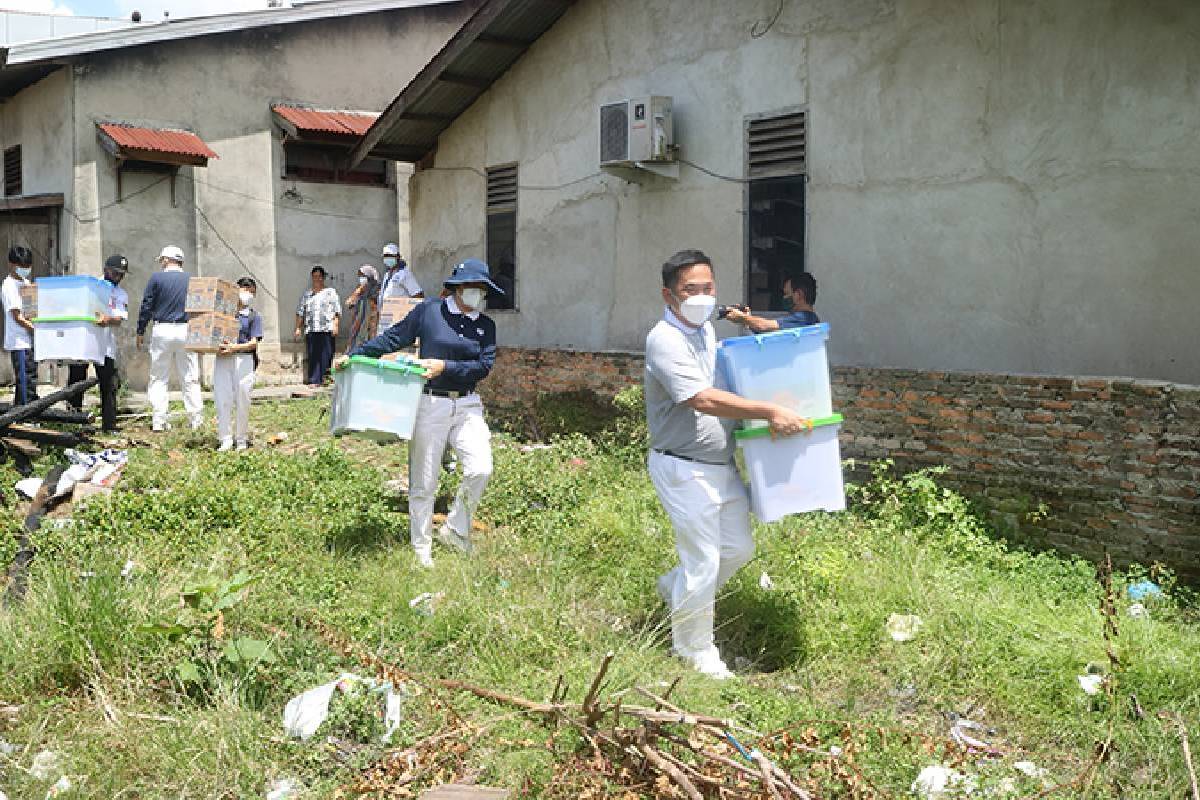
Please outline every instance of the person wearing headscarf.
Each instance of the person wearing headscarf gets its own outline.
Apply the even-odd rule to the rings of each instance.
[[[346,351],[348,353],[373,336],[378,317],[379,273],[373,265],[365,264],[359,267],[357,285],[344,304],[351,314],[351,324]]]

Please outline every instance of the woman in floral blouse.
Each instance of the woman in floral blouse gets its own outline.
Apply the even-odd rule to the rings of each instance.
[[[310,386],[319,386],[323,383],[331,365],[334,349],[334,340],[338,334],[340,318],[340,301],[335,289],[324,286],[327,274],[322,265],[313,266],[311,274],[311,287],[302,296],[296,310],[295,339],[305,336],[307,359],[307,372],[306,383]]]

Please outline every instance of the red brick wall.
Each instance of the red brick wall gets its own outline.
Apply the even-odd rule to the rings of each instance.
[[[1192,581],[1200,581],[1200,387],[1121,379],[1055,377],[840,367],[833,369],[835,408],[847,417],[842,432],[843,458],[857,459],[859,472],[871,461],[891,457],[902,470],[945,464],[945,481],[981,502],[1001,528],[1013,538],[1094,558],[1107,549],[1119,561],[1164,562]],[[483,385],[490,404],[524,406],[541,392],[553,393],[585,389],[607,396],[642,380],[641,354],[509,349],[500,352],[496,369]],[[1044,504],[1045,515],[1030,514]]]

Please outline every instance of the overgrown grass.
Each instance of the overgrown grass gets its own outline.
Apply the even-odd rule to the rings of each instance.
[[[303,781],[309,798],[330,797],[359,774],[318,744],[285,740],[280,715],[287,698],[357,666],[313,632],[321,622],[386,660],[416,673],[462,679],[541,699],[563,674],[577,700],[606,650],[618,652],[609,677],[612,690],[684,676],[675,697],[683,706],[737,718],[763,732],[792,727],[828,744],[853,740],[856,763],[882,796],[902,796],[921,767],[954,758],[942,750],[950,711],[992,726],[1004,758],[961,764],[1002,798],[1041,788],[1011,769],[1012,761],[1033,760],[1062,782],[1079,774],[1111,727],[1115,749],[1087,786],[1059,792],[1061,797],[1177,798],[1186,791],[1186,775],[1175,737],[1152,716],[1160,709],[1176,709],[1193,723],[1200,714],[1200,631],[1174,597],[1152,604],[1148,618],[1121,618],[1117,649],[1122,661],[1113,698],[1084,696],[1075,679],[1090,665],[1107,663],[1093,566],[1058,556],[1011,550],[993,539],[964,502],[925,472],[898,479],[882,470],[870,485],[856,489],[851,512],[800,516],[757,529],[758,557],[732,583],[718,605],[719,642],[743,677],[721,685],[691,673],[667,655],[667,621],[652,581],[673,562],[672,534],[645,475],[636,398],[625,397],[606,426],[559,438],[553,448],[525,452],[508,436],[496,436],[496,472],[481,509],[490,526],[472,559],[437,550],[433,571],[419,571],[409,551],[402,503],[382,488],[404,468],[404,447],[327,439],[320,400],[257,406],[252,419],[260,438],[286,430],[288,441],[241,454],[217,454],[205,438],[179,433],[135,450],[119,492],[74,511],[70,525],[41,528],[27,602],[0,612],[0,702],[24,705],[15,727],[0,734],[20,749],[0,759],[0,788],[12,798],[41,797],[49,786],[27,772],[37,750],[59,751],[82,796],[160,798],[261,797],[269,781],[282,775]],[[214,643],[243,636],[269,642],[274,660],[218,666],[198,685],[180,681],[175,667],[198,652],[196,645],[146,633],[141,626],[180,620],[179,590],[200,578],[228,579],[241,570],[256,578],[244,597],[223,610]],[[570,739],[559,740],[557,757],[542,746],[548,734],[534,721],[515,716],[497,723],[460,758],[487,782],[518,788],[523,796],[577,797],[552,780]],[[409,704],[397,744],[407,744],[461,717],[484,722],[508,713],[472,698],[426,693]],[[918,614],[926,623],[915,640],[895,643],[883,631],[891,613]],[[815,763],[812,772],[829,797],[853,796],[828,763]],[[408,607],[421,592],[445,593],[431,616]],[[1144,721],[1127,713],[1131,693],[1150,714]],[[557,431],[569,428],[570,413],[556,407]],[[18,509],[8,500],[9,528],[15,528]],[[138,565],[128,579],[119,574],[128,559]],[[764,572],[775,588],[759,587]]]

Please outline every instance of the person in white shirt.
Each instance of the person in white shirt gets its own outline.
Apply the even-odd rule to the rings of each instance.
[[[236,447],[239,451],[247,449],[250,404],[258,360],[257,347],[263,336],[263,319],[253,306],[257,290],[256,280],[245,276],[236,282],[239,288],[238,335],[236,341],[227,340],[222,343],[216,356],[213,377],[213,392],[217,415],[219,451],[228,451]]]
[[[14,406],[20,406],[37,399],[36,388],[36,365],[33,352],[33,323],[24,316],[21,287],[28,284],[32,268],[32,254],[26,247],[14,246],[8,252],[8,275],[4,278],[2,286],[2,302],[4,314],[4,349],[9,352],[14,376]]]
[[[322,386],[330,368],[334,353],[334,342],[339,332],[340,320],[340,301],[335,289],[326,285],[327,272],[321,265],[315,265],[311,272],[311,287],[302,295],[296,310],[296,323],[294,335],[297,340],[303,335],[306,343],[307,369],[306,384],[311,387]]]
[[[385,271],[380,281],[379,298],[380,302],[390,297],[408,297],[421,298],[425,296],[423,290],[404,260],[400,256],[399,246],[395,243],[389,243],[384,246],[382,254]]]
[[[105,358],[103,364],[96,364],[96,371],[100,386],[101,402],[102,432],[117,433],[117,398],[119,379],[116,362],[117,352],[116,328],[128,319],[128,294],[119,285],[128,272],[128,261],[123,255],[113,255],[106,260],[103,269],[104,278],[113,285],[106,314],[97,314],[97,324],[101,329]],[[87,364],[71,364],[68,373],[68,382],[72,384],[85,379],[87,374]],[[68,403],[77,410],[82,410],[83,398],[81,394]]]

